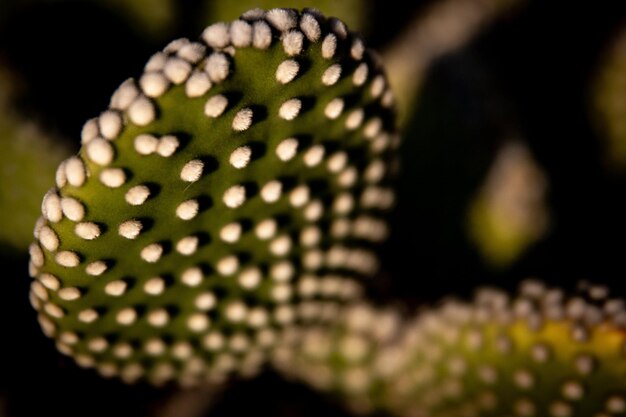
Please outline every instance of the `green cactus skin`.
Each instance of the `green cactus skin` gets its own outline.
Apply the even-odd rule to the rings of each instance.
[[[359,305],[347,310],[342,324],[331,333],[326,329],[309,330],[295,352],[286,351],[275,360],[279,368],[322,389],[340,394],[354,410],[363,412],[378,411],[400,416],[436,417],[443,416],[493,416],[600,417],[624,415],[626,411],[626,359],[624,355],[626,315],[623,300],[608,299],[604,288],[590,287],[587,297],[565,297],[560,290],[548,289],[536,281],[528,281],[522,288],[520,295],[512,300],[497,290],[482,290],[473,302],[446,301],[439,307],[418,313],[413,320],[403,323],[398,313],[381,311],[371,306]]]
[[[361,294],[360,283],[377,270],[376,246],[387,234],[384,216],[394,199],[390,185],[398,139],[393,130],[393,96],[375,56],[337,19],[327,19],[314,10],[273,9],[266,12],[255,8],[230,24],[218,23],[206,28],[199,43],[180,38],[149,59],[142,77],[125,81],[112,97],[110,108],[84,125],[81,152],[60,165],[56,185],[43,199],[43,214],[34,231],[38,241],[31,245],[32,300],[45,334],[55,338],[60,351],[75,358],[80,367],[95,367],[103,376],[119,376],[127,383],[145,379],[156,385],[174,381],[189,385],[205,380],[220,381],[232,374],[253,375],[269,351],[303,324],[333,319],[327,314],[307,315],[297,308],[303,299],[327,307],[324,312]]]

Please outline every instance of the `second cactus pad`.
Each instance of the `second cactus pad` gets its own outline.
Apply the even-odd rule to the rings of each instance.
[[[144,378],[156,384],[175,379],[188,384],[207,378],[220,379],[232,371],[253,372],[263,361],[266,351],[280,341],[280,333],[308,320],[324,320],[323,310],[360,294],[359,279],[372,275],[377,267],[374,247],[387,233],[384,214],[394,201],[389,185],[393,150],[399,142],[393,131],[393,98],[376,59],[340,20],[326,18],[312,10],[273,9],[269,11],[251,10],[234,22],[213,24],[204,31],[200,42],[177,39],[149,60],[141,77],[125,81],[113,95],[109,109],[83,127],[81,152],[60,165],[56,185],[43,199],[43,215],[35,229],[36,242],[31,245],[32,302],[45,332],[56,339],[59,350],[74,357],[81,366],[96,367],[103,375],[118,375],[128,382]]]

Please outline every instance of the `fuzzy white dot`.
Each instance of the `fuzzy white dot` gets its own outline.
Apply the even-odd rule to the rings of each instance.
[[[127,220],[120,224],[118,228],[118,234],[124,238],[132,240],[136,238],[140,233],[143,227],[142,223],[138,220]]]
[[[273,219],[265,219],[257,224],[255,228],[255,232],[258,238],[262,240],[266,240],[272,238],[275,234],[277,230],[277,222]]]
[[[147,340],[144,346],[144,349],[148,355],[154,356],[158,356],[164,353],[165,349],[165,343],[160,339],[155,338]]]
[[[369,139],[372,139],[376,137],[380,132],[382,128],[382,121],[379,117],[375,117],[368,121],[365,126],[363,132],[365,137]]]
[[[108,268],[107,264],[103,261],[95,261],[88,264],[85,269],[86,273],[91,276],[99,276],[103,274]]]
[[[160,156],[165,157],[169,157],[175,153],[178,148],[180,144],[178,138],[172,135],[165,135],[159,139],[156,151]]]
[[[293,10],[281,8],[275,8],[266,12],[265,19],[274,27],[281,32],[285,32],[297,26],[297,13]]]
[[[59,290],[58,293],[59,298],[66,301],[73,301],[79,299],[81,296],[80,290],[74,287],[67,287]]]
[[[270,242],[269,248],[271,253],[276,256],[283,256],[289,253],[292,247],[292,243],[291,238],[287,235],[281,235]]]
[[[300,31],[296,30],[292,30],[284,34],[282,39],[283,49],[287,55],[292,56],[300,54],[302,52],[304,36]]]
[[[244,303],[239,301],[235,301],[226,306],[225,313],[227,319],[232,322],[237,323],[242,321],[246,318],[247,312],[247,307]]]
[[[333,57],[335,53],[337,45],[337,38],[335,34],[328,34],[323,40],[321,49],[322,57],[326,59],[329,59]]]
[[[370,93],[373,98],[378,98],[383,92],[385,88],[385,80],[383,76],[379,75],[374,78],[370,87]]]
[[[335,153],[328,158],[327,165],[328,170],[333,173],[337,173],[343,169],[346,165],[348,161],[348,155],[344,151],[340,151]]]
[[[279,109],[279,117],[285,120],[293,120],[299,115],[302,105],[301,99],[293,98],[282,103]]]
[[[146,294],[154,296],[157,296],[163,293],[165,289],[165,281],[160,277],[153,277],[144,282],[143,289]]]
[[[268,321],[268,314],[266,310],[262,308],[258,307],[250,310],[247,322],[251,327],[259,329],[260,328],[265,327]]]
[[[124,308],[117,313],[116,318],[117,323],[122,324],[120,325],[128,326],[132,324],[136,321],[137,317],[137,313],[135,309],[131,308]]]
[[[230,70],[230,63],[228,59],[225,54],[219,53],[214,53],[209,56],[206,62],[205,69],[208,75],[210,80],[215,83],[219,83],[223,81],[228,77]]]
[[[312,14],[308,13],[304,13],[300,20],[300,28],[310,42],[317,42],[321,35],[321,31],[320,26],[316,18]]]
[[[177,52],[177,55],[182,58],[189,62],[194,64],[200,61],[205,55],[206,51],[206,47],[199,43],[195,42],[191,42],[181,47]]]
[[[247,166],[251,159],[252,151],[250,147],[246,146],[241,146],[234,150],[229,157],[229,161],[232,166],[238,169],[241,169]]]
[[[342,71],[341,65],[337,64],[333,64],[326,69],[322,75],[321,78],[322,83],[327,86],[331,86],[335,84],[339,79],[341,75]]]
[[[167,55],[162,52],[158,52],[152,55],[144,67],[144,71],[149,72],[154,71],[158,71],[162,70],[164,66],[167,59]]]
[[[310,190],[308,186],[304,185],[300,185],[292,190],[289,196],[289,200],[292,206],[297,207],[301,207],[309,201],[310,194]]]
[[[258,287],[261,281],[262,277],[261,272],[258,268],[254,267],[250,267],[241,272],[238,278],[239,285],[243,288],[250,290]]]
[[[279,200],[282,193],[282,183],[277,180],[272,180],[264,185],[261,189],[260,193],[261,197],[265,202],[269,203],[273,203]]]
[[[124,342],[116,344],[113,348],[113,353],[116,358],[123,359],[128,359],[133,353],[133,347],[129,344]]]
[[[354,207],[354,199],[351,194],[347,193],[340,193],[335,199],[333,203],[333,211],[339,214],[346,214],[350,212]]]
[[[154,136],[149,134],[141,134],[136,136],[133,143],[135,151],[141,155],[149,155],[155,152],[160,141]]]
[[[349,113],[349,114],[345,122],[345,127],[350,130],[354,130],[360,127],[363,121],[364,117],[364,111],[361,109],[356,109]]]
[[[58,188],[62,188],[63,187],[67,184],[67,180],[65,170],[65,161],[63,161],[58,167],[55,174],[55,181]]]
[[[63,317],[64,317],[65,313],[63,309],[57,305],[52,303],[46,303],[44,307],[44,311],[49,315],[55,318],[59,319]]]
[[[390,90],[386,90],[381,99],[381,103],[383,106],[388,108],[392,106],[395,102],[395,97],[392,91]]]
[[[115,280],[106,284],[104,288],[105,293],[110,296],[117,297],[124,295],[128,287],[126,282],[122,280]]]
[[[181,282],[187,286],[191,287],[195,287],[201,284],[204,278],[204,275],[202,271],[199,267],[192,267],[185,270],[181,275]]]
[[[60,265],[64,267],[70,268],[78,266],[80,262],[80,258],[75,252],[71,251],[59,251],[55,256],[55,261]]]
[[[347,37],[348,32],[347,31],[347,27],[345,23],[339,19],[335,18],[330,18],[329,20],[331,28],[337,35],[343,39]]]
[[[353,59],[359,61],[363,58],[363,55],[365,51],[365,49],[363,41],[359,38],[355,38],[351,46],[350,52]]]
[[[189,256],[195,253],[197,250],[199,242],[199,238],[196,236],[188,236],[179,240],[176,245],[176,251],[185,256]]]
[[[246,198],[246,191],[244,186],[240,185],[235,185],[230,187],[224,192],[223,197],[223,201],[226,206],[230,208],[236,208],[241,206],[245,202]]]
[[[340,116],[343,111],[344,107],[344,100],[340,98],[335,98],[329,102],[324,109],[324,113],[326,117],[332,120],[336,119]]]
[[[42,246],[49,251],[53,252],[57,250],[59,246],[60,242],[58,237],[56,233],[51,228],[47,226],[43,226],[39,232],[39,240]]]
[[[43,252],[41,248],[38,244],[34,243],[32,243],[29,247],[29,253],[31,262],[37,267],[39,267],[43,266],[45,260]]]
[[[51,222],[56,223],[62,219],[63,213],[61,206],[61,199],[58,195],[54,189],[52,189],[46,193],[43,199],[42,204],[42,213],[45,219]]]
[[[234,222],[226,225],[222,227],[219,234],[222,241],[229,243],[233,243],[237,242],[240,238],[242,231],[242,227],[240,223]]]
[[[218,273],[224,276],[230,276],[234,274],[239,268],[239,261],[236,256],[232,255],[226,257],[219,260],[216,266],[216,269]]]
[[[198,213],[199,209],[199,205],[198,201],[194,199],[189,200],[185,201],[178,205],[176,209],[176,216],[183,220],[190,220],[194,218]]]
[[[209,292],[204,292],[195,297],[194,304],[197,309],[203,311],[208,311],[214,308],[217,304],[217,298],[213,293]]]
[[[110,188],[118,188],[123,185],[126,181],[126,175],[123,169],[119,168],[106,168],[100,172],[99,179],[101,183]]]
[[[103,137],[110,140],[117,138],[119,135],[123,126],[122,118],[118,112],[113,110],[109,110],[102,113],[98,119],[99,129],[100,132]]]
[[[337,178],[337,181],[340,186],[344,188],[348,188],[355,185],[358,178],[358,173],[356,168],[352,166],[347,168],[343,170]]]
[[[192,98],[199,97],[205,94],[212,86],[211,82],[208,75],[204,72],[198,71],[194,71],[187,81],[185,85],[185,92],[188,97]]]
[[[77,222],[81,221],[85,215],[85,209],[82,203],[75,199],[70,197],[63,197],[61,200],[61,208],[63,213],[66,217],[72,221]]]
[[[363,63],[361,63],[357,68],[353,74],[352,81],[353,79],[353,84],[356,86],[362,86],[367,80],[369,70],[367,64]]]
[[[140,253],[141,258],[145,261],[149,263],[154,263],[158,261],[161,257],[163,253],[163,248],[161,244],[153,243],[143,248]]]
[[[163,71],[165,75],[172,83],[177,84],[181,84],[187,80],[191,72],[192,68],[190,64],[183,59],[173,57],[168,59],[164,67]]]
[[[67,159],[65,163],[65,167],[66,177],[69,184],[75,187],[79,187],[83,185],[86,179],[87,174],[86,172],[86,168],[82,160],[78,157],[74,156]]]
[[[156,110],[152,102],[146,97],[140,96],[130,105],[127,111],[128,112],[128,116],[131,122],[139,126],[146,126],[154,120],[156,116]]]
[[[60,282],[58,278],[51,274],[47,273],[42,273],[38,278],[41,283],[48,289],[53,291],[57,291],[60,287]]]
[[[85,151],[88,158],[95,163],[99,165],[104,166],[109,165],[113,161],[114,155],[114,151],[113,147],[110,142],[101,138],[95,138],[86,145]]]
[[[319,220],[323,214],[324,209],[322,204],[320,200],[314,200],[305,207],[304,212],[304,218],[309,221],[312,222]]]
[[[307,247],[311,247],[316,245],[320,243],[321,237],[321,230],[316,226],[308,226],[301,231],[300,237],[300,241],[303,246]]]
[[[101,233],[100,228],[98,225],[92,222],[80,222],[82,223],[77,223],[74,229],[75,234],[81,238],[87,240],[93,240],[99,237]]]
[[[125,197],[126,202],[131,205],[136,206],[141,205],[147,200],[150,195],[150,191],[148,187],[144,185],[138,185],[131,188],[126,192]]]
[[[201,35],[203,40],[211,47],[216,48],[225,48],[230,42],[230,37],[228,24],[221,22],[210,25],[206,28]]]
[[[278,82],[282,84],[286,84],[292,81],[297,75],[300,67],[297,61],[289,59],[282,62],[278,66],[276,70],[275,77]]]
[[[272,35],[270,27],[263,21],[258,21],[253,24],[253,38],[252,42],[254,47],[258,49],[267,49],[271,45],[272,39]]]
[[[288,261],[282,261],[273,265],[270,269],[270,275],[275,281],[280,282],[286,282],[292,279],[294,275],[295,271],[294,267],[292,263]]]
[[[98,121],[97,118],[92,118],[87,121],[83,126],[81,133],[81,143],[84,145],[88,143],[99,135]]]
[[[203,346],[207,349],[211,351],[215,351],[219,350],[223,347],[224,343],[224,338],[222,334],[217,332],[211,332],[203,338]]]
[[[252,109],[248,108],[244,108],[239,110],[233,119],[232,124],[232,129],[239,132],[247,130],[251,125],[253,121],[253,113]]]
[[[252,41],[252,26],[248,22],[241,20],[236,20],[231,23],[230,28],[230,35],[231,41],[234,46],[238,48],[249,47]]]
[[[204,163],[200,160],[196,159],[188,162],[184,165],[180,173],[180,177],[183,181],[192,183],[198,181],[202,175],[204,167]]]
[[[183,46],[189,44],[189,40],[186,38],[179,38],[174,40],[173,40],[167,44],[163,50],[166,54],[174,54],[178,52]]]
[[[209,117],[216,118],[222,115],[228,104],[228,100],[224,95],[218,94],[208,99],[205,105],[204,110],[205,115]]]
[[[285,139],[279,143],[276,149],[276,154],[281,161],[287,161],[292,159],[296,155],[298,147],[298,143],[297,139],[293,138]]]
[[[165,93],[169,87],[169,82],[167,78],[160,72],[155,71],[153,72],[147,72],[142,75],[139,81],[139,84],[144,94],[149,97],[154,98],[159,97]]]
[[[92,309],[87,309],[80,311],[78,315],[78,320],[84,323],[92,323],[99,318],[99,315],[96,310]]]
[[[187,320],[187,326],[192,332],[199,333],[204,331],[208,329],[210,322],[207,316],[203,314],[199,313],[195,313],[190,316]]]

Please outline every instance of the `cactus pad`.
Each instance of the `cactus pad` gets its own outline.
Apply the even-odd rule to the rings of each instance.
[[[360,295],[360,280],[374,274],[378,262],[373,248],[387,233],[384,214],[394,200],[389,186],[393,150],[399,143],[393,131],[393,98],[375,56],[337,19],[327,19],[314,10],[249,10],[238,21],[209,25],[198,43],[179,38],[150,59],[138,80],[129,79],[113,94],[109,108],[84,126],[80,153],[60,164],[56,186],[47,193],[42,204],[43,216],[34,229],[37,241],[31,245],[32,300],[45,333],[55,338],[60,351],[74,357],[78,364],[132,382],[143,378],[157,385],[173,380],[188,384],[207,379],[220,380],[232,373],[252,374],[263,361],[267,351],[280,342],[281,334],[305,322],[321,318],[304,314],[298,307],[302,299],[333,305]]]
[[[338,393],[357,411],[377,410],[401,416],[437,417],[442,416],[495,416],[598,417],[624,415],[626,411],[625,311],[623,300],[608,299],[604,288],[590,287],[585,296],[567,297],[559,290],[549,289],[536,282],[526,282],[519,297],[511,299],[503,293],[493,290],[482,290],[473,303],[447,301],[440,307],[418,313],[413,320],[403,324],[394,311],[383,312],[365,304],[347,309],[343,321],[332,333],[325,329],[309,330],[297,351],[279,357],[277,361],[280,368],[325,390]]]

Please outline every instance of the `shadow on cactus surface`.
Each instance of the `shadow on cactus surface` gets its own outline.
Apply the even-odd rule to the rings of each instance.
[[[535,1],[432,0],[395,8],[379,1],[263,3],[141,1],[57,2],[5,2],[0,20],[0,158],[0,252],[6,272],[0,285],[0,307],[6,334],[0,370],[0,417],[62,412],[66,415],[218,416],[249,413],[273,415],[520,416],[611,416],[625,414],[623,264],[618,238],[624,234],[621,161],[620,31],[626,12],[619,4],[567,6],[572,19],[563,19],[563,6]]]

